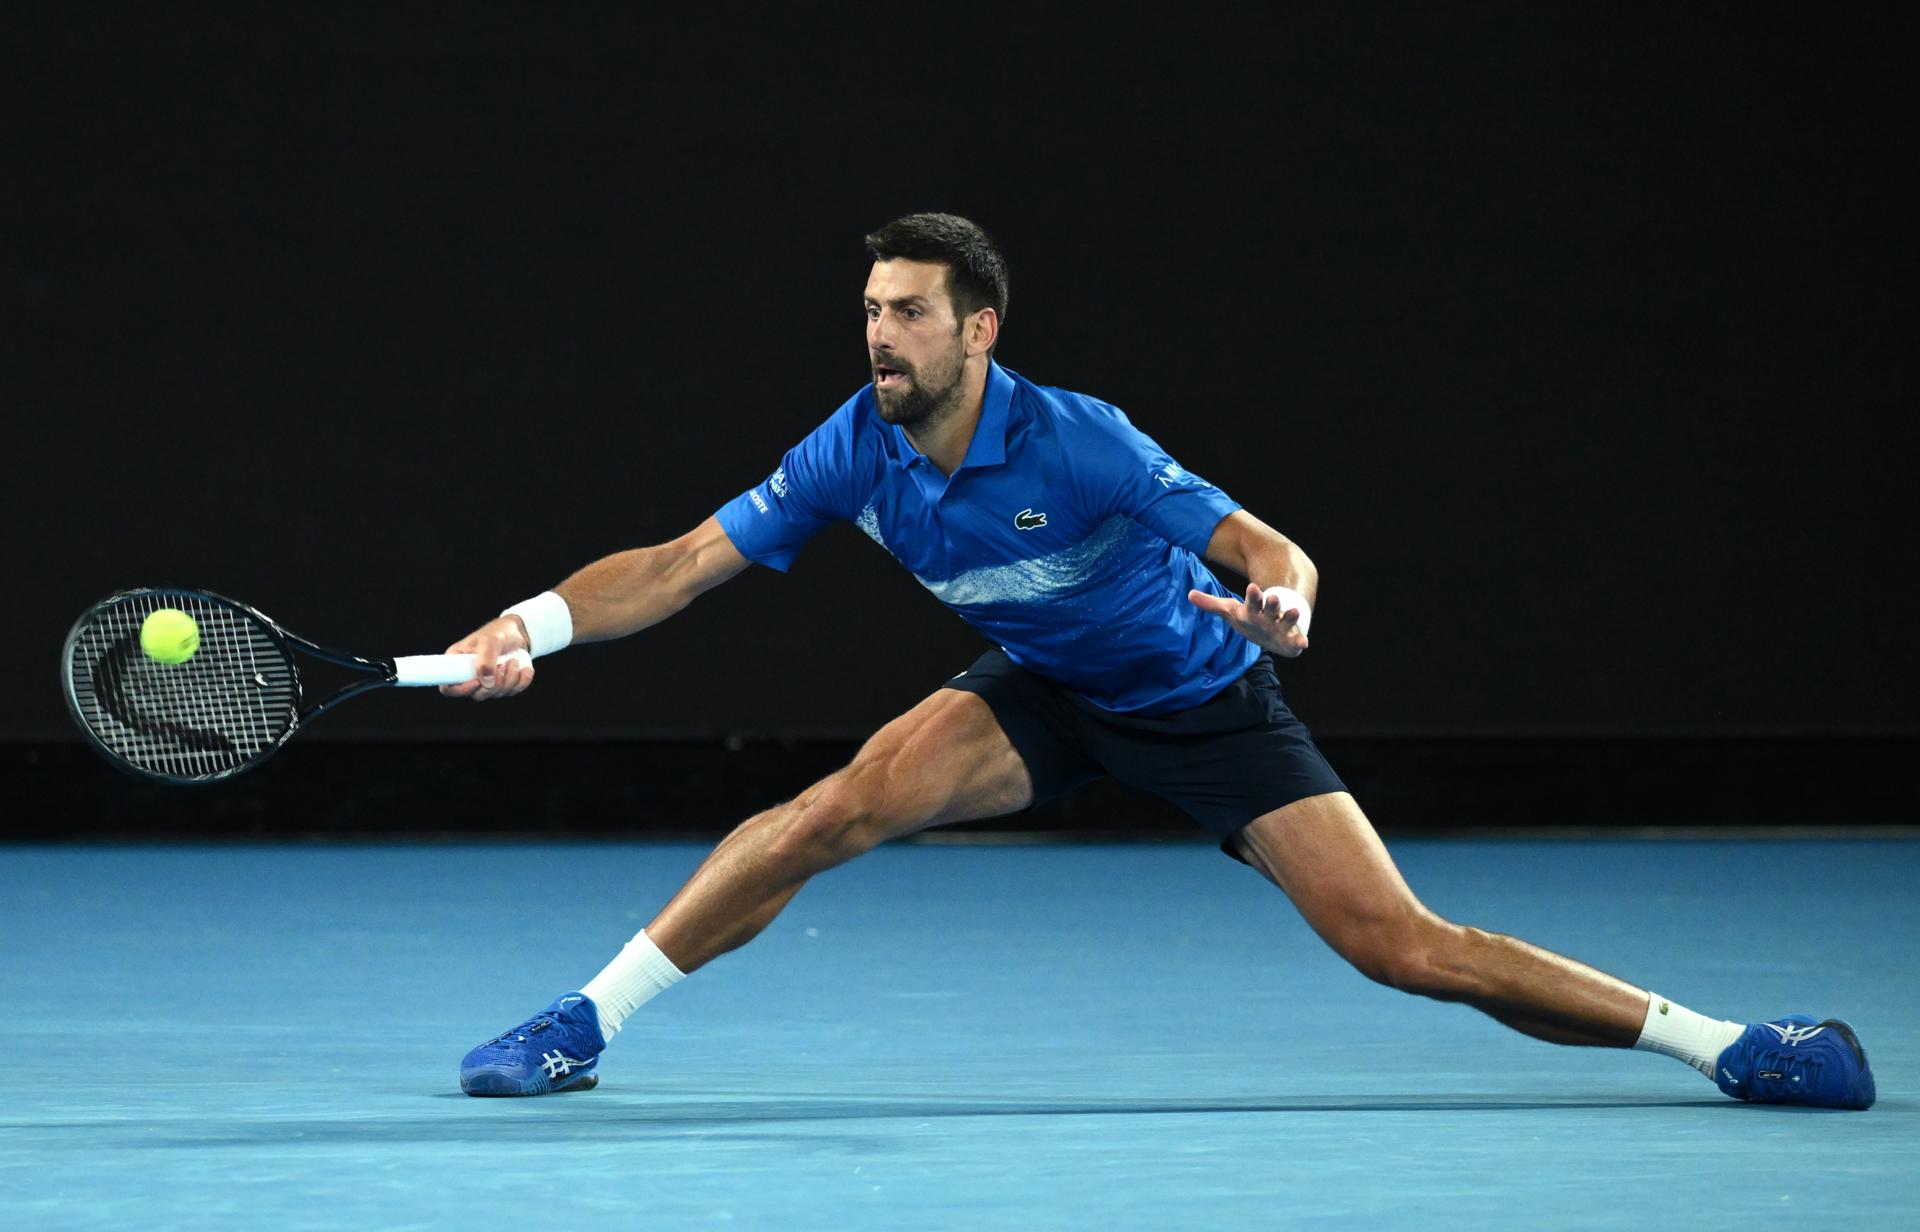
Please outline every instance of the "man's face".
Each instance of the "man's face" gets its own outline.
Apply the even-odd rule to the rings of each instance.
[[[881,418],[887,422],[910,427],[927,424],[959,401],[965,350],[960,321],[956,319],[947,287],[947,268],[944,264],[897,259],[874,263],[865,290],[869,359]]]

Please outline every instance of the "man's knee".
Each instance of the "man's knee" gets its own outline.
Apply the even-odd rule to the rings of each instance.
[[[1471,930],[1435,917],[1362,927],[1343,939],[1335,948],[1360,972],[1376,982],[1409,993],[1446,1001],[1462,1000],[1470,990],[1471,972],[1464,955]]]
[[[829,867],[842,863],[885,841],[901,823],[889,811],[883,775],[856,765],[828,776],[774,811],[779,815],[779,832],[774,852],[805,864]]]

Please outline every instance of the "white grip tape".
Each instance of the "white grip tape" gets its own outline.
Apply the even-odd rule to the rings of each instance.
[[[1302,634],[1309,634],[1312,612],[1310,605],[1298,591],[1282,586],[1267,587],[1263,592],[1263,597],[1278,599],[1281,612],[1295,609],[1299,610],[1298,628]]]
[[[470,653],[403,656],[395,658],[396,684],[403,687],[419,687],[464,684],[474,679],[478,656]],[[517,650],[501,657],[500,662],[521,665],[531,664],[531,657],[525,651]]]
[[[573,626],[570,608],[558,592],[549,591],[507,608],[500,615],[518,616],[527,629],[530,653],[535,657],[551,654],[567,647],[572,640]]]

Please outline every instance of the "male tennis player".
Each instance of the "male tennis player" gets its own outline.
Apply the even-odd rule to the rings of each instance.
[[[987,235],[962,217],[926,213],[898,219],[865,238],[872,264],[864,294],[870,382],[790,451],[776,470],[677,541],[606,556],[451,646],[480,656],[477,680],[442,692],[486,701],[527,689],[534,668],[500,661],[511,650],[548,655],[572,642],[620,638],[663,620],[755,561],[785,571],[804,542],[832,521],[853,521],[997,647],[871,738],[848,766],[737,827],[614,961],[583,986],[463,1058],[460,1083],[470,1095],[528,1095],[592,1089],[599,1055],[628,1017],[655,994],[761,932],[809,878],[887,841],[931,826],[1014,812],[1104,774],[1172,800],[1286,894],[1320,936],[1367,977],[1412,993],[1471,1005],[1524,1034],[1555,1042],[1660,1051],[1693,1065],[1736,1099],[1867,1109],[1875,1099],[1874,1078],[1848,1024],[1801,1015],[1749,1026],[1713,1019],[1515,938],[1448,922],[1416,899],[1358,806],[1282,699],[1274,663],[1306,651],[1318,570],[1296,545],[1174,460],[1110,404],[1018,377],[992,359],[1008,303],[1007,265]],[[1228,594],[1207,564],[1252,580],[1241,598]]]

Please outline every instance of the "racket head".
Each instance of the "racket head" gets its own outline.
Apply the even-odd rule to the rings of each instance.
[[[176,784],[200,784],[224,780],[255,766],[285,743],[300,723],[301,683],[284,631],[257,609],[211,592],[189,588],[143,587],[121,591],[100,600],[78,618],[67,636],[62,658],[63,692],[71,715],[92,746],[119,767],[145,778]],[[139,642],[145,617],[161,608],[176,608],[189,614],[199,627],[200,649],[183,664],[162,664],[146,656]]]

